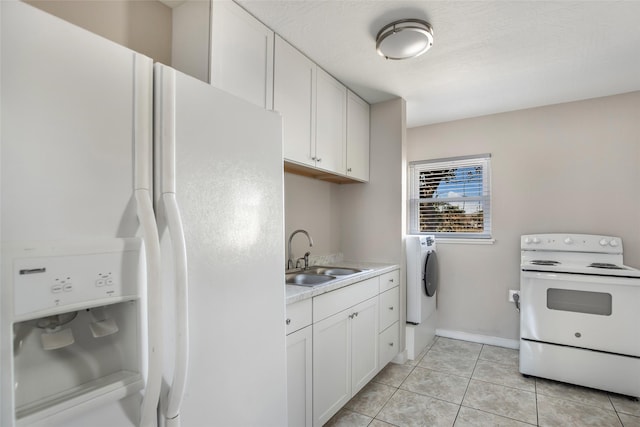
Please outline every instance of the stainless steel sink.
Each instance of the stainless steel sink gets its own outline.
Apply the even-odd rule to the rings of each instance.
[[[304,286],[312,286],[322,284],[337,278],[337,276],[342,278],[364,272],[369,270],[345,267],[317,266],[313,266],[306,269],[301,269],[287,272],[285,276],[286,280],[286,284],[290,284]]]
[[[336,277],[331,275],[325,274],[316,274],[308,272],[298,272],[294,273],[290,273],[286,274],[286,284],[290,284],[304,286],[312,286],[320,284],[336,279]]]
[[[356,274],[364,271],[359,269],[354,268],[342,267],[334,267],[314,266],[304,271],[311,273],[325,275],[342,276]]]

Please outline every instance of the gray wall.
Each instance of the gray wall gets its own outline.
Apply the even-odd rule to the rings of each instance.
[[[495,245],[441,244],[437,246],[442,276],[438,304],[438,329],[517,340],[519,336],[519,317],[512,303],[507,302],[508,289],[519,289],[519,238],[521,234],[556,232],[614,235],[623,237],[626,264],[640,269],[640,92],[494,115],[409,129],[407,133],[407,161],[486,153],[492,153],[492,220]]]
[[[346,260],[392,263],[402,264],[402,238],[405,228],[405,205],[404,201],[405,187],[405,102],[400,98],[371,106],[370,183],[334,184],[285,172],[285,231],[287,239],[293,230],[300,228],[307,229],[314,239],[314,247],[310,250],[315,256],[342,252]],[[309,247],[304,236],[297,236],[293,242],[293,252],[300,257]]]
[[[377,262],[397,264],[404,270],[403,236],[405,232],[406,156],[406,104],[402,98],[371,105],[370,180],[367,184],[334,184],[285,173],[285,230],[287,238],[295,228],[303,228],[310,232],[315,243],[311,254],[321,255],[342,252],[346,260]],[[296,236],[293,245],[294,256],[300,256],[309,248],[304,236]],[[404,314],[405,294],[404,273],[401,273],[401,325],[405,325]],[[404,348],[405,328],[401,327],[401,347]]]
[[[167,65],[171,65],[172,25],[172,12],[170,8],[158,1],[86,0],[25,0],[30,4],[72,23],[145,55],[157,61]]]
[[[302,176],[284,173],[285,201],[285,239],[287,240],[292,232],[297,229],[303,229],[309,232],[314,241],[314,246],[310,249],[305,235],[296,235],[292,242],[293,259],[303,256],[306,251],[310,251],[312,255],[322,255],[335,254],[341,251],[340,246],[340,226],[338,194],[338,185]]]

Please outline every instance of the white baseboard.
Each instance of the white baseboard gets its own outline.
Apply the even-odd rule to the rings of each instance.
[[[519,349],[519,340],[515,340],[469,333],[458,331],[436,329],[436,335],[442,337],[461,340],[478,343],[490,345],[515,349]]]

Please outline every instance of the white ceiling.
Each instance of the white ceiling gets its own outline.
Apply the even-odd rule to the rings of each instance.
[[[495,113],[640,90],[640,0],[613,1],[457,1],[336,0],[236,0],[239,4],[337,78],[368,101],[374,103],[400,96],[407,100],[407,126],[411,127]],[[386,23],[402,18],[421,18],[431,23],[434,30],[434,47],[421,57],[404,61],[385,60],[375,52],[375,35]]]

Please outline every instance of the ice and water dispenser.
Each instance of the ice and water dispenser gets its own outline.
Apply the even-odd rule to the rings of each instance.
[[[26,425],[58,413],[102,401],[114,401],[144,388],[146,340],[146,273],[144,259],[144,247],[140,239],[130,238],[87,243],[77,242],[41,242],[13,246],[3,245],[1,326],[2,371],[1,378],[1,425]]]

